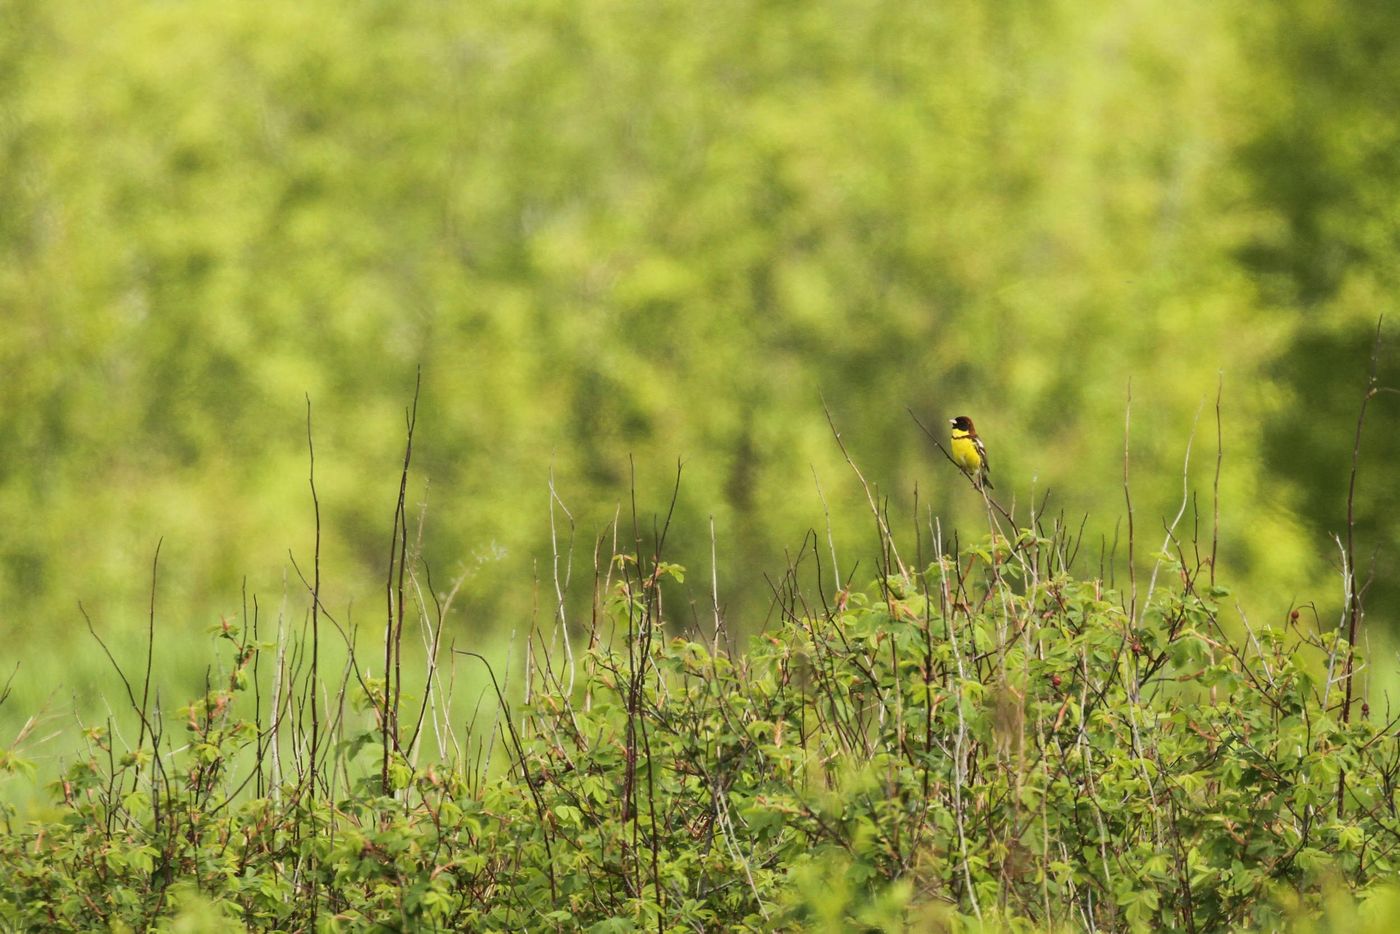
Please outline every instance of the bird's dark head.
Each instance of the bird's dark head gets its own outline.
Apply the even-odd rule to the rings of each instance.
[[[950,420],[950,423],[953,429],[968,432],[973,432],[974,428],[972,420],[966,416],[959,416]]]

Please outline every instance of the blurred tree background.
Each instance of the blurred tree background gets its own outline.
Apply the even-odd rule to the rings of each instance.
[[[313,403],[329,606],[378,620],[407,404],[419,365],[424,373],[411,508],[428,503],[423,547],[438,586],[466,574],[453,635],[495,645],[552,605],[549,475],[574,518],[575,581],[592,578],[592,548],[620,506],[629,539],[632,482],[644,526],[669,503],[678,458],[685,462],[668,554],[707,579],[713,515],[722,603],[735,629],[758,628],[775,575],[829,506],[844,572],[871,553],[872,519],[825,421],[824,398],[856,461],[911,529],[914,495],[949,527],[979,528],[979,503],[911,422],[906,407],[941,433],[952,414],[972,414],[990,445],[996,491],[1024,507],[1050,490],[1050,510],[1085,525],[1089,560],[1121,534],[1124,408],[1132,381],[1132,471],[1140,556],[1154,551],[1182,498],[1182,463],[1194,432],[1189,483],[1203,539],[1210,540],[1217,384],[1224,381],[1220,570],[1252,612],[1275,615],[1312,600],[1330,627],[1342,600],[1332,532],[1342,532],[1352,439],[1377,314],[1392,312],[1400,274],[1400,11],[1384,2],[1014,2],[885,0],[662,2],[194,3],[0,0],[0,623],[19,668],[10,719],[83,695],[106,671],[75,606],[80,599],[129,660],[139,656],[153,550],[163,536],[158,654],[242,611],[242,590],[304,606],[287,552],[307,566],[313,529],[306,479],[305,397]],[[1359,486],[1360,552],[1376,553],[1371,625],[1389,627],[1400,604],[1397,403],[1382,396],[1370,411]],[[1392,327],[1380,377],[1400,382]],[[165,669],[202,678],[202,652]]]

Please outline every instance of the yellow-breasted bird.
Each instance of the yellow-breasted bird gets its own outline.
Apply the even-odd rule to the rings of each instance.
[[[966,416],[958,416],[950,421],[952,429],[951,455],[956,464],[973,478],[975,484],[980,488],[985,485],[989,489],[993,487],[989,477],[989,469],[986,448],[978,435],[971,419]]]

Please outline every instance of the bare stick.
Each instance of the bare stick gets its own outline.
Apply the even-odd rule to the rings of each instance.
[[[714,632],[712,650],[712,654],[718,655],[722,625],[719,605],[717,569],[715,524],[713,514],[709,518],[711,545],[712,582],[712,605],[714,624]]]
[[[550,525],[553,578],[556,596],[556,622],[562,637],[566,665],[568,669],[568,683],[567,694],[572,696],[575,680],[575,667],[565,611],[564,595],[568,588],[572,573],[572,561],[574,534],[574,518],[557,493],[552,465],[549,472],[548,486],[550,497]],[[560,582],[558,540],[555,518],[555,508],[556,502],[569,521],[569,542],[564,581]]]
[[[416,756],[419,738],[432,689],[436,684],[443,711],[443,720],[446,734],[453,735],[449,716],[451,691],[443,692],[440,677],[437,673],[440,641],[445,621],[453,603],[468,574],[464,572],[454,580],[446,596],[436,608],[436,626],[432,629],[431,642],[428,646],[429,660],[427,683],[410,747]],[[429,592],[436,599],[436,594],[432,587],[430,572],[426,571],[426,561],[425,569]],[[419,589],[419,600],[422,604],[421,590],[414,575],[414,587]],[[439,736],[439,748],[442,752],[442,742]],[[435,732],[437,727],[435,718],[434,723]]]
[[[115,670],[122,681],[133,709],[137,714],[141,722],[143,739],[149,726],[144,705],[137,705],[132,686],[106,644],[97,633],[87,612],[80,601],[78,607],[90,633],[103,650]]]
[[[272,772],[272,798],[275,802],[280,800],[283,776],[280,749],[280,728],[282,716],[283,686],[287,645],[286,632],[286,601],[287,593],[285,569],[283,575],[283,594],[278,613],[276,644],[276,655],[271,706],[272,718],[269,729],[270,743],[270,757]]]
[[[421,368],[419,368],[412,405],[407,415],[407,435],[399,491],[394,514],[386,589],[387,618],[385,638],[385,661],[382,723],[381,728],[382,759],[381,782],[385,795],[390,792],[389,775],[390,749],[398,747],[397,713],[401,674],[399,652],[404,614],[404,582],[408,533],[406,523],[405,502],[417,408],[421,387]],[[395,571],[397,565],[397,599],[395,599]],[[391,683],[393,687],[392,704],[390,698]]]
[[[882,536],[888,545],[903,578],[908,579],[909,573],[899,556],[894,543],[894,537],[877,502],[866,480],[849,453],[837,428],[829,408],[823,399],[823,409],[834,437],[847,463],[855,473],[864,491],[871,510],[875,517]]]
[[[307,409],[307,433],[309,468],[309,484],[313,502],[315,522],[315,539],[313,564],[312,615],[311,622],[312,640],[310,708],[311,718],[311,747],[309,771],[309,783],[310,795],[314,799],[316,792],[316,784],[320,722],[317,696],[319,652],[319,639],[321,518],[314,474],[314,444],[312,432],[312,416],[311,401],[308,393],[306,397]]]
[[[159,556],[164,537],[158,540],[152,564],[151,588],[148,621],[148,639],[145,671],[142,700],[142,718],[141,729],[138,740],[138,749],[145,739],[146,721],[144,712],[148,707],[153,654],[154,620]]]
[[[1136,620],[1137,596],[1137,587],[1135,571],[1134,540],[1134,514],[1129,483],[1130,441],[1131,385],[1131,378],[1128,379],[1127,398],[1125,408],[1125,424],[1123,470],[1123,485],[1127,512],[1128,534],[1128,568],[1131,596],[1128,616],[1130,621]]]
[[[962,798],[963,788],[966,777],[966,758],[964,751],[968,733],[965,711],[966,698],[964,688],[967,677],[957,639],[955,615],[946,610],[944,614],[948,627],[949,639],[957,669],[957,678],[954,684],[958,718],[958,730],[954,737],[953,806],[964,880],[973,911],[980,922],[982,915],[970,870],[967,840],[964,823],[965,805]],[[941,522],[935,534],[936,559],[940,575],[941,603],[946,607],[954,603],[948,584],[942,544]],[[975,644],[971,647],[975,653]]]
[[[546,850],[546,863],[552,898],[557,898],[557,884],[554,872],[551,837],[548,829],[551,825],[545,819],[546,806],[537,786],[544,784],[531,777],[529,763],[518,734],[511,719],[508,703],[489,661],[482,654],[453,648],[452,653],[478,659],[484,665],[491,679],[498,701],[498,709],[502,711],[523,778],[535,804],[538,818],[543,831],[543,838]]]
[[[1189,469],[1191,452],[1200,415],[1204,405],[1204,398],[1196,413],[1186,447],[1183,464],[1183,498],[1177,514],[1167,528],[1165,538],[1159,552],[1166,553],[1174,537],[1174,532],[1183,517],[1190,499],[1190,486]],[[1143,605],[1144,614],[1152,598],[1162,561],[1154,560],[1153,568]]]
[[[1215,409],[1215,417],[1217,433],[1217,453],[1213,485],[1213,505],[1212,536],[1210,566],[1210,583],[1214,587],[1219,533],[1219,486],[1223,453],[1223,439],[1221,423],[1221,401],[1223,393],[1223,371],[1219,372]]]
[[[1346,506],[1346,557],[1344,569],[1346,588],[1347,651],[1344,666],[1345,694],[1342,708],[1341,723],[1349,724],[1353,689],[1354,650],[1358,626],[1364,614],[1360,590],[1356,585],[1356,568],[1354,544],[1354,501],[1361,443],[1365,417],[1369,401],[1378,394],[1400,392],[1392,388],[1379,386],[1377,376],[1383,317],[1378,317],[1373,344],[1366,390],[1363,394],[1356,426]],[[1337,811],[1339,819],[1344,815],[1344,798],[1346,774],[1344,769],[1339,776]]]
[[[814,465],[811,469],[819,500],[822,504],[825,520],[828,546],[831,553],[833,578],[836,590],[841,591],[842,581],[835,547],[829,508]]]

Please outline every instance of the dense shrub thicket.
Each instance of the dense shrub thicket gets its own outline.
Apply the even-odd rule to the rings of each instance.
[[[311,641],[263,645],[235,626],[224,629],[235,659],[225,678],[187,708],[181,736],[128,684],[138,742],[118,750],[107,727],[88,731],[90,752],[56,783],[54,810],[40,821],[7,816],[0,839],[0,926],[20,928],[140,930],[177,919],[285,930],[383,929],[566,930],[904,929],[908,926],[1207,931],[1273,925],[1319,913],[1333,892],[1375,893],[1395,877],[1400,750],[1393,722],[1345,685],[1358,660],[1342,638],[1297,612],[1278,625],[1222,625],[1210,556],[1170,543],[1151,579],[1120,580],[1118,589],[1074,573],[1072,536],[1035,524],[972,546],[901,556],[888,535],[870,588],[850,589],[813,539],[772,587],[774,616],[742,652],[730,646],[717,608],[674,622],[684,569],[642,551],[601,564],[593,618],[567,641],[543,629],[532,635],[526,668],[462,734],[432,705],[352,665],[312,685]],[[431,735],[456,754],[415,766]]]

